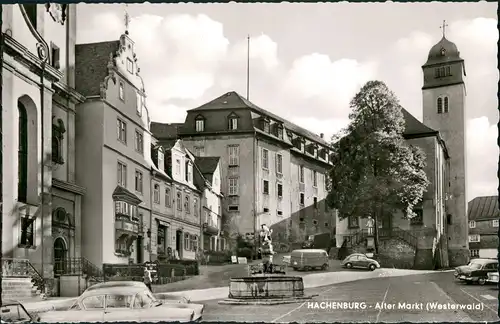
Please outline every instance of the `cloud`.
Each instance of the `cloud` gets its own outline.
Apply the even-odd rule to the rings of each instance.
[[[498,184],[497,172],[498,166],[499,148],[497,144],[498,132],[498,128],[496,124],[490,123],[487,117],[483,116],[469,120],[467,124],[467,167],[468,193],[468,197],[469,201],[477,196],[494,195],[498,194],[497,188]]]
[[[336,52],[315,52],[316,48],[293,56],[280,50],[290,44],[277,42],[267,33],[252,37],[250,45],[250,101],[315,133],[324,133],[327,140],[336,132],[347,125],[350,100],[365,82],[375,79],[384,81],[396,94],[404,107],[420,120],[422,115],[422,66],[427,59],[428,51],[440,38],[439,31],[430,33],[420,30],[416,30],[390,43],[378,52],[348,50]],[[174,14],[161,16],[154,13],[132,17],[129,33],[136,44],[135,48],[148,96],[148,107],[153,121],[166,122],[183,122],[187,109],[196,107],[228,91],[234,90],[245,96],[246,79],[247,41],[245,34],[230,41],[224,29],[231,28],[205,15]],[[469,198],[479,195],[494,193],[498,184],[496,173],[497,166],[496,129],[493,123],[498,120],[496,92],[499,75],[496,67],[498,32],[496,19],[477,18],[450,22],[446,37],[457,45],[465,61],[467,94],[468,160]],[[78,30],[78,43],[116,40],[123,31],[122,13],[102,12],[89,18],[90,23]]]
[[[373,62],[365,63],[361,63],[353,59],[342,59],[332,62],[329,56],[324,54],[314,53],[299,58],[294,61],[292,67],[285,80],[285,89],[292,98],[303,99],[307,100],[312,99],[319,100],[322,104],[319,106],[310,106],[304,113],[315,115],[321,118],[331,116],[333,112],[334,115],[343,118],[347,117],[349,109],[349,102],[362,85],[376,76],[376,71],[377,65]],[[295,112],[301,114],[300,109]]]
[[[348,125],[349,121],[350,120],[346,118],[342,119],[341,118],[335,119],[319,119],[315,117],[306,117],[302,118],[292,117],[290,121],[306,129],[313,131],[318,135],[323,134],[326,141],[330,142],[332,136],[340,131]]]
[[[232,48],[228,60],[234,63],[246,62],[248,56],[250,58],[252,67],[257,63],[262,64],[267,69],[271,69],[275,68],[279,65],[278,54],[278,44],[272,40],[269,36],[265,34],[258,35],[260,36],[250,38],[250,45],[247,39],[238,41]]]

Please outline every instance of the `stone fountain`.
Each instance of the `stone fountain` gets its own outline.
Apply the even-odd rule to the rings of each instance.
[[[230,278],[229,289],[229,294],[228,298],[219,302],[219,304],[242,305],[270,305],[300,302],[306,300],[311,299],[314,295],[306,296],[304,293],[304,286],[302,277],[298,276],[287,276],[285,272],[285,266],[276,264],[273,261],[274,252],[271,238],[272,230],[263,224],[260,235],[262,239],[261,250],[262,248],[262,263],[258,265],[249,265],[249,277]]]

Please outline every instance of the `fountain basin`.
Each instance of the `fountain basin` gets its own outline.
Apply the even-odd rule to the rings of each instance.
[[[223,304],[264,304],[271,305],[298,302],[312,298],[314,296],[305,296],[304,291],[304,286],[302,277],[281,275],[265,274],[260,274],[247,277],[231,278],[229,285],[229,298],[218,303]]]

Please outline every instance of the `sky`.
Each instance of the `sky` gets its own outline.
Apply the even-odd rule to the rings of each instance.
[[[184,122],[187,111],[232,90],[247,97],[247,36],[250,36],[249,99],[255,104],[318,134],[323,132],[328,139],[348,124],[349,102],[363,84],[370,80],[383,80],[400,100],[402,106],[421,121],[422,115],[422,66],[425,62],[430,48],[442,38],[442,20],[446,20],[446,37],[457,45],[465,64],[467,75],[467,191],[469,201],[478,196],[498,194],[498,160],[497,131],[498,113],[497,88],[499,76],[497,66],[497,3],[480,1],[475,3],[352,3],[212,4],[79,4],[77,19],[77,44],[116,40],[125,30],[125,11],[130,15],[129,34],[135,42],[135,48],[147,95],[147,106],[153,122]]]

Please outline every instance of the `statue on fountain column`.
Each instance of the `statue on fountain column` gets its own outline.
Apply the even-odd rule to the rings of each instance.
[[[261,226],[261,230],[260,235],[262,238],[262,252],[264,269],[263,273],[272,273],[273,257],[274,253],[271,234],[272,234],[272,229],[269,229],[266,224],[262,224]]]

